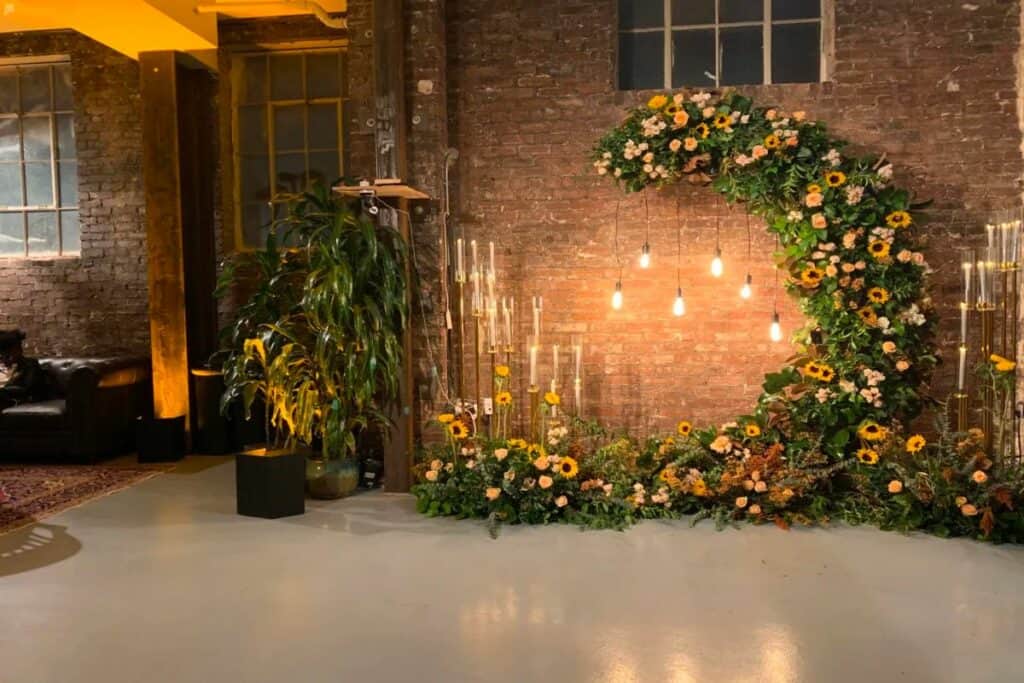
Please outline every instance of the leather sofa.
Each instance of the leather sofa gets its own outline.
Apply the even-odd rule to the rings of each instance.
[[[143,358],[69,358],[39,359],[47,378],[49,395],[47,400],[20,404],[0,411],[0,459],[49,457],[91,462],[101,457],[131,452],[135,449],[135,435],[138,418],[152,416],[152,393],[150,360]]]

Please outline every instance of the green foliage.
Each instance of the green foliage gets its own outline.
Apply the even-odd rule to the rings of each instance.
[[[254,282],[253,293],[223,335],[226,357],[224,364],[226,388],[222,406],[241,399],[247,414],[256,397],[264,398],[267,425],[288,443],[319,444],[325,459],[354,455],[359,431],[388,424],[387,407],[397,396],[402,360],[401,332],[406,324],[405,245],[397,231],[355,213],[346,202],[320,187],[291,203],[287,217],[275,224],[265,249],[246,257],[244,277],[237,266],[224,270],[221,291],[240,280]],[[278,239],[296,246],[281,250]]]

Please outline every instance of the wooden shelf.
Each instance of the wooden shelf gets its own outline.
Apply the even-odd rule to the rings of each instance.
[[[337,185],[333,187],[334,191],[346,196],[353,196],[358,197],[362,193],[368,191],[372,192],[374,196],[382,198],[431,199],[428,195],[417,189],[399,182],[389,181],[378,181],[372,184],[364,185]]]

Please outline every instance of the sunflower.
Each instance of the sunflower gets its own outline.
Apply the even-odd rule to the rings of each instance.
[[[845,184],[847,178],[844,172],[840,171],[831,171],[825,174],[825,183],[831,188],[836,188]]]
[[[666,115],[673,116],[682,110],[682,107],[674,102],[671,103],[663,109]]]
[[[697,479],[691,486],[691,491],[695,496],[700,497],[705,497],[708,493],[708,489],[706,484],[703,479]]]
[[[507,439],[507,444],[509,447],[524,450],[528,447],[526,441],[520,438]]]
[[[819,184],[815,183],[811,183],[806,186],[806,190],[808,194],[813,193],[822,193],[822,188]]]
[[[832,381],[835,376],[835,371],[829,366],[822,364],[819,369],[817,377],[822,381],[827,383]]]
[[[996,371],[1001,372],[1011,372],[1015,369],[1016,363],[1011,360],[996,354],[992,354],[989,359],[994,365]]]
[[[925,437],[919,434],[916,434],[907,439],[905,447],[908,453],[916,453],[922,450],[927,443]]]
[[[879,460],[879,455],[877,451],[871,448],[863,447],[856,452],[856,457],[861,463],[871,465],[877,464]]]
[[[910,214],[907,211],[899,210],[887,214],[885,218],[887,225],[893,228],[905,228],[910,226],[913,222]]]
[[[889,300],[890,294],[887,289],[880,287],[873,287],[867,291],[867,296],[870,301],[876,304],[884,304]]]
[[[553,391],[549,391],[544,394],[544,399],[546,403],[550,406],[556,406],[560,405],[560,395]]]
[[[875,259],[883,259],[888,257],[890,252],[890,246],[887,242],[880,240],[873,240],[869,243],[868,250]]]
[[[454,439],[459,440],[466,438],[468,435],[468,428],[461,420],[455,420],[448,424],[449,432]]]
[[[687,437],[691,434],[693,429],[693,425],[688,421],[684,420],[677,423],[677,433],[683,437]]]
[[[498,393],[495,400],[498,406],[510,406],[512,403],[512,394],[507,391],[503,391]]]
[[[710,128],[704,123],[700,123],[695,127],[695,131],[700,138],[705,139],[709,136],[710,132]]]
[[[719,114],[715,116],[713,123],[715,127],[719,129],[723,129],[729,127],[732,121],[730,116],[726,114]]]
[[[781,146],[781,142],[778,136],[774,133],[765,137],[763,141],[764,146],[768,149],[777,149]]]
[[[503,378],[509,377],[510,373],[510,369],[508,365],[497,365],[495,368],[495,372],[496,376]]]
[[[824,275],[824,272],[815,266],[811,265],[806,266],[800,274],[800,278],[803,285],[808,288],[815,288],[819,286]]]
[[[887,429],[873,421],[865,421],[859,428],[857,433],[859,437],[867,441],[879,441],[884,439],[887,433]]]
[[[577,461],[568,455],[562,458],[557,467],[557,471],[564,477],[568,479],[575,478],[579,471],[579,467]]]
[[[821,365],[813,361],[808,361],[803,368],[803,372],[805,376],[809,376],[815,378],[819,377],[821,369]]]
[[[746,424],[744,429],[746,436],[752,438],[757,437],[761,435],[761,428],[757,424],[753,423]]]
[[[650,109],[655,110],[659,110],[663,108],[668,103],[668,99],[665,95],[659,94],[654,96],[649,99],[647,105]]]
[[[872,326],[876,325],[878,320],[877,314],[873,308],[869,306],[865,306],[857,310],[857,314],[865,324]]]
[[[443,413],[437,416],[438,421],[442,424],[449,424],[453,422],[455,418],[454,414],[448,413]]]

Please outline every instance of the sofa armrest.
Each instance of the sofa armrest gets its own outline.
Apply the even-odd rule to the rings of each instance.
[[[95,360],[83,363],[72,371],[67,383],[66,401],[68,426],[71,432],[73,455],[80,457],[94,457],[105,452],[127,451],[132,448],[136,417],[147,415],[151,401],[149,386],[149,360],[127,358]]]

